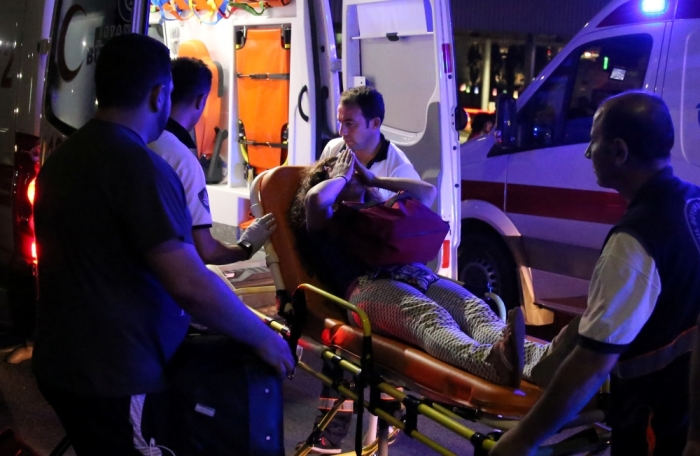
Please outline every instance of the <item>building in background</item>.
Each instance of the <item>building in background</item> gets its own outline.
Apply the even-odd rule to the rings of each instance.
[[[462,107],[492,111],[498,93],[509,93],[516,97],[532,79],[586,23],[592,17],[611,0],[501,0],[495,2],[468,0],[451,0],[457,75],[456,85],[459,103]],[[331,0],[333,17],[341,17],[342,0]]]

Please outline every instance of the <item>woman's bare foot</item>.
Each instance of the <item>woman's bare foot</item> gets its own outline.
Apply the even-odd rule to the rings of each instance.
[[[485,360],[493,365],[499,378],[499,383],[503,385],[515,388],[519,387],[521,381],[524,364],[524,344],[525,330],[524,319],[520,308],[514,308],[508,312],[507,324],[504,333],[503,338],[494,344],[490,353]]]

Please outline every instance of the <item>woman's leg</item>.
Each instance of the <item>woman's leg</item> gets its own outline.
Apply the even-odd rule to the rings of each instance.
[[[479,376],[495,382],[499,381],[494,367],[485,361],[491,350],[491,345],[480,344],[463,332],[455,321],[446,310],[408,284],[387,279],[372,280],[362,276],[348,299],[367,313],[372,323],[373,330],[380,334],[393,336],[412,344],[422,347],[429,354],[441,360]]]
[[[482,344],[493,344],[503,337],[505,324],[491,309],[485,302],[475,296],[463,287],[449,280],[441,279],[430,285],[426,294],[431,299],[446,309],[458,324],[461,329],[475,340]],[[542,344],[526,340],[524,347],[524,362],[523,377],[529,381],[532,377],[532,369],[547,351],[548,344]]]

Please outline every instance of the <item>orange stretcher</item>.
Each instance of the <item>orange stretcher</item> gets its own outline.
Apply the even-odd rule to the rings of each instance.
[[[524,381],[518,390],[500,386],[435,359],[419,348],[396,340],[371,333],[371,324],[362,311],[351,304],[322,290],[322,285],[307,275],[296,252],[294,236],[289,224],[289,210],[299,185],[301,166],[286,166],[267,171],[256,178],[251,189],[251,210],[256,217],[273,212],[278,226],[265,247],[268,265],[272,273],[278,296],[278,308],[291,324],[290,334],[303,332],[298,344],[335,363],[355,376],[355,388],[334,382],[300,361],[298,366],[356,402],[356,413],[365,408],[385,422],[404,431],[409,436],[419,440],[442,455],[454,454],[417,430],[416,414],[421,414],[451,430],[473,443],[477,454],[486,454],[495,443],[492,437],[477,433],[462,425],[463,420],[478,421],[500,431],[512,428],[540,397],[541,388]],[[586,425],[586,429],[556,444],[541,448],[539,454],[563,455],[605,447],[609,439],[609,429],[597,423],[606,417],[601,409],[594,408],[579,415],[568,427]],[[398,421],[378,403],[383,401],[364,400],[363,385],[369,389],[371,398],[379,398],[379,392],[387,394],[406,405],[407,417],[405,422]],[[377,439],[366,437],[360,454],[387,454],[387,433],[383,432]],[[349,324],[347,310],[359,313],[364,322],[363,328]],[[315,431],[317,436],[342,404],[340,399]],[[305,455],[309,450],[312,434],[307,445],[296,452],[297,456]],[[397,385],[411,391],[407,394],[395,389]],[[370,423],[368,434],[378,427]],[[300,320],[304,322],[303,329],[298,328]],[[601,398],[608,393],[604,388]]]
[[[187,57],[199,59],[205,63],[213,74],[210,93],[207,99],[201,118],[195,126],[195,135],[198,154],[211,157],[215,148],[216,138],[220,123],[222,98],[224,90],[223,87],[223,70],[221,65],[217,62],[212,60],[205,44],[198,40],[183,41],[179,46],[178,51],[178,57]]]
[[[291,28],[287,25],[270,28],[241,28],[236,34],[236,69],[239,121],[239,142],[242,154],[247,166],[246,172],[248,180],[265,170],[284,164],[287,158],[287,143],[289,115],[289,93]]]

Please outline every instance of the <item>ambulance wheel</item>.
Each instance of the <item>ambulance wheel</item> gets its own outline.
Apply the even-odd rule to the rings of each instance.
[[[459,280],[464,283],[464,287],[476,296],[483,299],[489,288],[502,298],[508,310],[520,305],[515,263],[509,250],[501,238],[494,235],[483,233],[465,233],[462,237],[458,260],[459,274]]]

